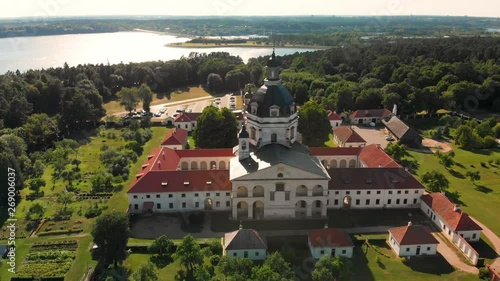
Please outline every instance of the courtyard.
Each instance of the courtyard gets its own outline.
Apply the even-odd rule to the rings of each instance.
[[[384,148],[388,145],[389,141],[386,140],[384,136],[388,134],[385,132],[385,128],[383,125],[379,124],[375,127],[360,126],[356,125],[351,126],[353,130],[359,134],[366,142],[366,145],[375,144],[380,144],[382,148]]]

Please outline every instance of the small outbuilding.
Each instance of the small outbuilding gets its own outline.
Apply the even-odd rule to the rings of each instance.
[[[348,233],[340,229],[332,228],[325,228],[311,231],[308,236],[308,243],[311,254],[313,258],[318,259],[325,255],[330,255],[333,257],[337,256],[341,256],[351,258],[353,254],[354,245]]]
[[[241,226],[240,229],[232,232],[226,233],[222,239],[223,255],[236,258],[248,258],[251,260],[265,260],[267,252],[267,246],[265,241],[259,234],[256,230],[250,229],[243,229]]]
[[[396,254],[400,257],[427,255],[436,255],[437,251],[437,247],[439,243],[435,237],[430,232],[427,227],[418,225],[413,225],[410,221],[407,226],[398,227],[389,229],[389,244]]]
[[[341,126],[334,129],[333,130],[333,139],[337,144],[340,147],[363,147],[366,145],[366,141],[356,132],[350,127],[346,126]]]
[[[423,139],[421,135],[414,129],[410,127],[397,117],[393,115],[388,121],[382,120],[382,121],[385,126],[387,131],[390,135],[394,136],[395,139],[404,144],[415,145],[420,146]]]

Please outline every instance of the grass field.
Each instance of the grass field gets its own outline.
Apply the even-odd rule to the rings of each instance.
[[[22,262],[28,250],[33,243],[47,241],[65,239],[77,239],[79,243],[75,259],[70,270],[66,275],[66,280],[79,280],[84,274],[88,266],[95,266],[96,262],[92,260],[89,251],[92,240],[90,233],[91,226],[94,219],[87,219],[76,211],[81,208],[85,209],[89,205],[89,201],[99,201],[97,200],[87,200],[77,201],[67,206],[75,210],[70,221],[54,222],[50,221],[45,223],[41,231],[55,230],[75,227],[82,228],[83,232],[79,234],[50,236],[27,238],[19,238],[28,234],[25,230],[26,225],[24,220],[30,206],[35,202],[39,202],[47,208],[45,217],[53,215],[56,209],[55,196],[59,193],[63,191],[65,183],[57,181],[53,189],[51,177],[52,168],[49,166],[45,171],[43,177],[46,181],[47,185],[41,189],[45,192],[45,197],[33,201],[23,200],[18,204],[16,217],[18,218],[17,224],[19,229],[17,233],[18,238],[16,241],[16,259],[18,264]],[[100,203],[108,205],[108,210],[114,210],[125,211],[128,206],[128,201],[126,196],[126,192],[130,184],[151,150],[159,145],[167,131],[165,127],[152,127],[153,135],[152,139],[144,145],[144,151],[143,155],[139,157],[136,163],[131,165],[129,179],[123,183],[123,188],[110,199]],[[111,148],[123,145],[126,142],[120,138],[109,140],[111,139],[95,134],[87,139],[87,143],[78,148],[78,157],[81,161],[80,168],[83,175],[103,168],[99,160],[100,148],[104,143]],[[7,264],[3,263],[0,269],[0,280],[8,280],[12,276],[7,270]],[[75,185],[83,191],[90,191],[90,186],[89,179],[85,179]],[[114,132],[119,136],[121,131],[114,129],[107,129],[106,132]],[[30,190],[24,189],[20,193],[25,196]],[[5,241],[0,240],[0,244],[5,244]],[[5,232],[0,233],[4,236]]]
[[[161,95],[157,94],[153,95],[153,100],[150,105],[165,104],[171,102],[177,102],[189,99],[199,98],[201,97],[210,96],[210,94],[204,90],[204,88],[200,86],[194,86],[190,87],[181,88],[174,90],[167,95]],[[124,107],[120,105],[120,101],[111,101],[103,105],[107,115],[125,111]],[[137,108],[142,108],[142,103],[138,104]]]
[[[354,253],[353,261],[355,269],[351,278],[352,281],[359,280],[367,281],[374,280],[410,280],[414,281],[453,280],[467,281],[478,280],[476,275],[470,274],[455,270],[442,256],[415,258],[404,263],[400,260],[386,243],[387,234],[378,234],[376,235],[355,235],[354,244],[356,245]],[[361,246],[367,238],[370,246]],[[377,263],[377,255],[379,260]]]
[[[410,151],[410,155],[418,161],[419,165],[417,172],[418,178],[428,171],[435,170],[444,174],[450,182],[449,192],[458,192],[460,196],[458,203],[462,205],[462,209],[479,220],[491,229],[498,235],[500,235],[500,225],[498,222],[498,214],[500,211],[500,170],[498,165],[489,161],[494,161],[500,158],[500,150],[479,151],[473,152],[454,148],[455,155],[454,160],[457,164],[447,170],[443,165],[439,164],[438,158],[434,155]],[[480,172],[481,179],[474,184],[466,176],[466,171],[476,170]]]

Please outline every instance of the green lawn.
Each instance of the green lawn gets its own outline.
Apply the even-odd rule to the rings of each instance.
[[[459,280],[463,281],[472,280],[478,280],[476,275],[456,271],[442,256],[417,258],[412,259],[405,263],[400,260],[386,243],[387,235],[383,234],[378,235],[355,235],[354,243],[356,244],[353,260],[355,270],[350,280],[361,280],[365,281],[374,280],[409,280],[413,281],[452,280]],[[361,246],[367,238],[371,246]],[[377,263],[377,256],[380,258]]]
[[[325,145],[323,146],[330,147],[337,147],[337,145],[333,140],[333,135],[331,132],[329,135],[329,140],[323,144]]]
[[[494,163],[490,164],[490,160],[500,159],[500,150],[471,152],[460,149],[454,149],[455,155],[454,160],[457,164],[448,170],[438,162],[438,158],[432,154],[428,154],[410,151],[410,154],[419,162],[419,167],[417,176],[421,176],[427,171],[436,170],[444,174],[450,182],[449,192],[457,192],[461,195],[458,202],[462,205],[462,209],[472,216],[479,220],[491,229],[497,234],[500,234],[500,225],[498,222],[498,214],[500,211],[500,181],[499,166]],[[474,184],[465,176],[467,171],[476,170],[480,172],[481,179]],[[480,165],[482,161],[485,165]]]

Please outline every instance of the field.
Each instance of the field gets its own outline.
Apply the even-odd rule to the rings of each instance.
[[[201,97],[210,96],[210,94],[204,90],[202,86],[194,86],[193,87],[189,87],[177,89],[166,95],[157,94],[153,95],[153,100],[151,103],[151,105],[165,104],[171,102],[176,102],[183,101],[189,99],[199,98]],[[103,105],[107,115],[125,111],[124,107],[120,105],[120,101],[111,101]],[[142,103],[138,104],[137,108],[142,108]]]
[[[18,270],[21,274],[31,272],[35,267],[21,262],[25,261],[27,252],[32,253],[34,243],[50,242],[56,240],[78,240],[78,248],[71,254],[74,258],[72,262],[67,260],[57,273],[66,272],[66,280],[80,280],[85,273],[88,266],[95,266],[96,262],[91,259],[89,250],[93,239],[90,234],[91,226],[94,219],[87,219],[82,214],[86,208],[95,203],[105,205],[109,209],[123,211],[127,210],[128,204],[126,196],[126,191],[150,151],[159,145],[168,129],[161,127],[152,127],[153,135],[151,140],[145,144],[143,155],[138,158],[137,162],[131,165],[129,179],[122,183],[123,187],[109,199],[86,199],[69,204],[68,207],[75,211],[69,221],[47,221],[41,228],[39,233],[58,230],[77,229],[82,232],[74,234],[54,235],[25,238],[29,233],[26,229],[27,224],[25,220],[29,207],[37,201],[46,207],[45,217],[55,215],[56,208],[55,196],[64,190],[64,184],[60,181],[56,181],[54,186],[51,180],[52,169],[50,165],[45,171],[43,177],[47,183],[41,190],[45,193],[44,197],[32,201],[22,200],[17,207],[17,223],[18,227],[16,245],[16,255]],[[122,146],[126,142],[119,137],[112,139],[106,137],[110,132],[120,136],[120,131],[116,129],[107,129],[99,134],[95,132],[88,132],[87,137],[80,139],[84,144],[78,148],[77,153],[81,162],[80,167],[83,176],[83,181],[73,184],[83,191],[90,191],[89,177],[91,173],[104,167],[98,162],[101,147],[104,143],[111,148]],[[12,276],[7,270],[7,265],[5,262],[0,269],[0,280],[8,280]],[[5,226],[0,233],[0,244],[5,244],[6,230]],[[24,197],[31,191],[24,189],[20,192]],[[42,276],[48,272],[37,272]]]
[[[500,225],[498,222],[498,214],[500,211],[500,180],[499,167],[494,161],[500,158],[500,152],[498,149],[491,151],[476,151],[472,152],[454,148],[455,155],[454,160],[456,164],[448,170],[438,162],[436,155],[410,151],[410,155],[419,162],[419,168],[417,171],[417,177],[422,176],[426,171],[436,170],[444,174],[450,182],[449,192],[457,192],[460,196],[457,201],[461,205],[463,210],[486,225],[498,235],[500,235]],[[476,170],[480,172],[481,179],[474,184],[466,176],[466,171]]]

